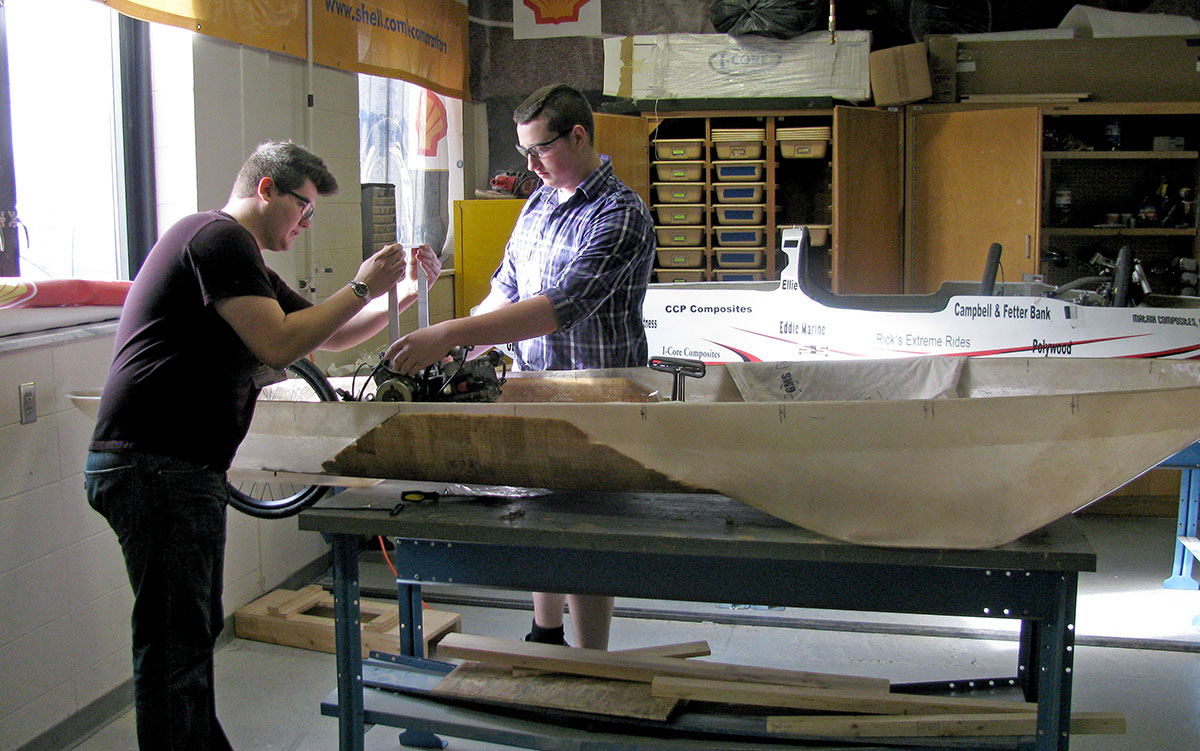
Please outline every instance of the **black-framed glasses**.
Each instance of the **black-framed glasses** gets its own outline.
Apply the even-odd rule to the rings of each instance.
[[[279,189],[283,193],[292,196],[301,201],[304,207],[301,217],[302,220],[311,222],[315,214],[315,206],[311,200],[291,190],[283,189]]]
[[[572,131],[568,130],[562,132],[553,138],[548,140],[525,147],[518,144],[514,148],[525,158],[530,156],[540,159],[548,152],[551,145]]]

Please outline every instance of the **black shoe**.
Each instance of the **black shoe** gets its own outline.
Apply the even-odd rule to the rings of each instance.
[[[524,641],[565,646],[569,646],[565,640],[564,626],[560,626],[555,628],[544,628],[540,626],[534,621],[531,627],[531,631],[524,637]]]

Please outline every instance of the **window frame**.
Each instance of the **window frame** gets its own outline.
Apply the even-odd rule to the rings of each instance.
[[[157,237],[157,221],[150,69],[149,23],[118,14],[118,34],[114,51],[118,58],[114,75],[114,91],[121,120],[112,149],[120,161],[118,168],[119,183],[114,207],[118,213],[119,243],[117,261],[118,276],[133,279]],[[20,277],[20,246],[19,219],[16,208],[17,188],[13,153],[6,14],[4,3],[0,1],[0,238],[3,244],[0,250],[0,276]]]

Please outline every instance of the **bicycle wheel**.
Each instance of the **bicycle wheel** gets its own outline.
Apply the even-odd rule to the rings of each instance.
[[[276,519],[289,517],[308,507],[327,494],[329,487],[322,485],[307,485],[281,481],[248,481],[228,483],[231,506],[248,515],[260,518]],[[289,376],[285,381],[265,387],[259,396],[260,400],[306,401],[337,401],[337,394],[323,373],[310,361],[301,359],[286,368]]]

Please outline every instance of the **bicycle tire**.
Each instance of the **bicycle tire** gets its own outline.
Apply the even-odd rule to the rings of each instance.
[[[305,485],[281,481],[273,482],[248,481],[236,484],[227,482],[229,493],[229,505],[250,516],[266,519],[278,519],[290,517],[315,503],[327,494],[331,488],[323,485]],[[260,399],[283,398],[290,401],[338,401],[338,396],[326,377],[314,364],[304,358],[285,368],[291,377],[281,385],[268,386],[260,395]],[[304,385],[293,383],[300,380]]]

